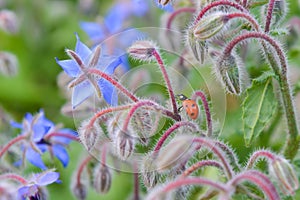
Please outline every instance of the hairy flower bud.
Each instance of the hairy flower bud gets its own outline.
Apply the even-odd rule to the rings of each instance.
[[[177,136],[173,139],[162,149],[158,152],[158,155],[156,159],[156,163],[158,172],[162,172],[172,170],[172,171],[176,171],[177,167],[182,167],[182,163],[183,164],[189,159],[194,148],[190,145],[192,145],[192,138],[194,137],[187,135],[179,135],[181,136]]]
[[[156,45],[153,42],[145,40],[141,40],[143,41],[137,41],[130,46],[127,51],[130,55],[131,56],[136,59],[144,61],[150,61],[153,57],[153,53],[154,49],[157,49]]]
[[[96,192],[104,194],[108,192],[110,190],[111,184],[112,179],[111,174],[107,166],[103,166],[101,163],[99,166],[94,169],[94,175],[93,186]]]
[[[19,30],[19,21],[15,13],[11,11],[7,10],[4,10],[0,11],[0,29],[2,29],[8,33],[13,34],[17,33]]]
[[[94,147],[103,131],[102,129],[97,122],[97,120],[91,127],[89,124],[90,120],[88,120],[83,122],[82,123],[82,124],[78,131],[79,137],[81,142],[85,147],[88,151],[91,151]]]
[[[155,159],[152,154],[151,156],[146,156],[144,160],[143,159],[142,168],[142,174],[141,172],[143,182],[144,184],[147,188],[151,188],[155,186],[157,184],[158,180],[158,178],[159,174],[157,173]]]
[[[126,131],[126,132],[120,129],[119,128],[119,132],[118,130],[115,140],[116,150],[117,155],[123,160],[125,160],[129,157],[130,157],[134,150],[135,146],[135,142],[131,135],[128,133],[131,131]]]
[[[77,183],[72,187],[72,191],[75,197],[79,200],[85,200],[87,196],[87,186],[85,184],[79,183]]]
[[[224,26],[227,22],[228,20],[223,13],[214,13],[216,14],[212,14],[206,17],[201,19],[193,28],[193,33],[196,39],[201,40],[206,40],[216,35]]]
[[[241,74],[235,57],[231,55],[230,55],[222,57],[225,59],[219,61],[216,66],[216,70],[215,68],[217,74],[224,85],[224,86],[229,93],[235,94],[237,95],[241,93]]]
[[[272,162],[270,166],[270,170],[271,174],[277,178],[279,186],[284,194],[289,195],[294,195],[296,190],[299,188],[299,184],[298,179],[294,170],[291,165],[286,159],[278,157],[273,161]]]
[[[194,31],[189,30],[188,32],[188,36],[187,40],[189,48],[190,48],[193,53],[195,58],[196,58],[202,65],[204,61],[206,56],[208,55],[208,50],[207,41],[203,40],[198,40],[195,36],[193,32]]]
[[[6,76],[11,77],[17,75],[18,71],[18,62],[17,58],[14,54],[7,52],[2,52],[4,51],[0,52],[0,73]]]

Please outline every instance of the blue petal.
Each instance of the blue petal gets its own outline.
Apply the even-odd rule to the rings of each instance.
[[[105,101],[109,104],[113,106],[119,105],[118,104],[118,96],[116,88],[109,82],[106,80],[102,78],[101,78],[98,83],[100,88]]]
[[[94,89],[92,85],[87,81],[85,81],[80,84],[74,87],[72,95],[72,104],[73,108],[74,108],[80,104],[90,96],[94,93]]]
[[[128,60],[128,56],[125,54],[121,56],[120,57],[120,58],[122,65],[121,65],[123,69],[125,72],[129,70],[130,69],[130,65]]]
[[[47,172],[44,174],[38,177],[36,181],[39,186],[45,186],[55,182],[59,179],[59,173],[50,171],[48,172]]]
[[[31,113],[26,113],[24,119],[29,122],[30,125],[31,121],[32,123],[33,117]]]
[[[14,122],[16,121],[12,121],[11,120],[10,125],[15,128],[23,129],[23,125],[20,123]]]
[[[31,148],[29,146],[26,151],[26,155],[25,155],[28,161],[34,165],[42,169],[42,170],[46,170],[47,168],[42,160],[41,155],[35,151]]]
[[[45,131],[45,127],[41,124],[35,124],[33,127],[33,134],[32,139],[34,142],[38,142],[42,140],[42,139],[46,133]]]
[[[97,23],[93,22],[80,22],[80,26],[83,31],[86,32],[86,33],[93,42],[99,42],[105,39],[105,34],[101,27],[101,25]]]
[[[133,14],[140,17],[144,15],[148,12],[149,8],[149,7],[148,3],[144,0],[132,0],[131,7],[132,5],[132,10]]]
[[[80,74],[80,70],[77,63],[75,61],[71,60],[63,60],[61,61],[56,58],[57,65],[58,64],[59,64],[65,72],[66,73],[71,77],[76,77]]]
[[[92,52],[85,44],[81,42],[79,36],[76,34],[77,41],[75,49],[75,51],[84,63],[88,62],[89,56],[90,56]]]
[[[111,8],[109,12],[106,16],[104,20],[104,23],[110,34],[112,34],[116,33],[121,30],[123,23],[124,19],[128,16],[128,8],[127,8],[122,4],[118,5],[118,4]]]
[[[123,61],[119,58],[121,57],[119,57],[113,60],[111,59],[109,65],[105,65],[107,66],[101,69],[104,73],[105,73],[109,75],[113,74],[115,70],[122,62]],[[111,57],[112,59],[112,56],[110,56]]]
[[[33,196],[38,192],[38,189],[37,185],[32,185],[28,186],[24,186],[18,189],[18,195],[19,195],[21,199],[27,199],[25,198]]]
[[[65,167],[67,166],[69,161],[69,157],[67,152],[65,148],[66,147],[64,147],[60,145],[56,144],[52,146],[52,149],[54,154],[60,161],[63,165]]]

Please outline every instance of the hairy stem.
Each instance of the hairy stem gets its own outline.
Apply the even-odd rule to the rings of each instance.
[[[1,148],[0,153],[0,158],[2,157],[5,152],[7,152],[8,149],[13,145],[19,142],[20,141],[21,141],[27,138],[29,136],[26,134],[21,134],[23,135],[19,135],[10,141],[3,147]]]

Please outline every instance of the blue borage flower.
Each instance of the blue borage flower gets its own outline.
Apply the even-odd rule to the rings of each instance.
[[[79,105],[85,100],[93,94],[99,88],[102,94],[105,101],[109,104],[113,106],[117,105],[118,99],[116,89],[111,83],[101,78],[99,79],[95,79],[96,85],[95,85],[89,80],[85,80],[75,85],[73,90],[72,97],[72,104],[73,108]],[[90,67],[96,68],[109,75],[112,75],[117,67],[122,63],[124,63],[122,56],[117,57],[115,56],[109,56],[102,53],[97,62],[95,66],[91,66],[91,59],[94,57],[95,53],[100,53],[93,50],[89,49],[86,45],[81,42],[79,37],[76,34],[77,40],[76,46],[75,48],[75,52],[82,61],[85,68],[92,68]],[[56,61],[63,69],[69,76],[74,78],[74,80],[84,73],[81,68],[76,61],[72,59],[59,61],[56,57]]]
[[[59,173],[48,170],[49,171],[45,171],[39,174],[34,174],[30,180],[28,180],[27,184],[24,185],[18,189],[18,195],[19,199],[25,200],[26,199],[44,199],[43,196],[45,195],[42,189],[42,187],[46,186],[55,182],[60,183],[59,177]]]
[[[77,136],[77,133],[70,129],[60,129],[56,127],[54,123],[45,117],[43,109],[40,112],[34,116],[29,113],[26,114],[23,120],[22,124],[14,122],[10,123],[13,127],[18,128],[22,130],[21,134],[29,134],[29,140],[25,143],[22,144],[21,148],[25,153],[25,157],[29,162],[45,171],[47,168],[42,159],[42,154],[48,151],[54,156],[60,160],[64,167],[68,166],[69,158],[68,154],[65,148],[71,141],[67,135]],[[60,136],[47,137],[54,132],[60,133]],[[66,136],[64,137],[64,133]]]

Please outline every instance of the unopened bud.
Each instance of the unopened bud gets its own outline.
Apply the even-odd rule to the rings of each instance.
[[[14,54],[7,52],[0,52],[0,73],[6,76],[10,77],[15,76],[18,72],[18,62],[17,58]]]
[[[168,171],[173,170],[178,167],[182,167],[182,164],[186,162],[189,159],[194,148],[191,147],[192,143],[192,138],[194,137],[187,135],[180,135],[171,140],[169,144],[168,144],[162,149],[158,152],[157,151],[158,155],[156,159],[157,170],[160,172]]]
[[[158,182],[158,178],[159,174],[157,173],[155,159],[152,155],[150,157],[146,156],[145,159],[142,164],[142,175],[143,183],[144,183],[146,187],[150,188],[154,187],[157,183]]]
[[[216,35],[224,26],[227,22],[228,20],[223,13],[214,13],[216,14],[212,14],[200,20],[193,28],[193,33],[196,39],[201,40],[206,40]]]
[[[117,155],[123,160],[125,160],[129,157],[130,157],[133,152],[135,147],[135,143],[134,140],[130,134],[127,134],[131,131],[126,131],[126,132],[122,130],[119,130],[117,133],[115,140],[116,150]]]
[[[150,61],[153,57],[153,51],[158,48],[157,47],[153,42],[145,40],[141,40],[143,41],[136,41],[133,45],[129,47],[127,51],[130,55],[131,56],[136,59],[144,61]]]
[[[228,92],[234,94],[239,95],[241,91],[241,78],[240,71],[238,65],[234,56],[230,55],[222,57],[224,58],[224,59],[218,62],[217,66],[216,67],[216,72],[219,77],[224,85],[224,86]]]
[[[78,131],[79,137],[81,142],[85,147],[88,151],[91,151],[94,147],[98,140],[101,135],[102,135],[103,131],[102,129],[97,122],[95,122],[91,125],[89,124],[90,120],[86,120],[88,121],[84,121]]]
[[[87,196],[87,188],[85,184],[80,183],[76,183],[72,188],[72,191],[75,197],[79,200],[85,200]]]
[[[287,195],[294,195],[296,190],[298,189],[299,185],[298,179],[294,170],[291,165],[286,159],[282,158],[278,157],[280,158],[277,158],[273,161],[272,162],[270,166],[270,172],[279,180],[277,181],[283,193]]]
[[[193,53],[195,58],[196,58],[202,65],[204,61],[206,56],[208,55],[208,50],[207,41],[203,40],[198,40],[195,36],[193,32],[194,31],[189,31],[188,34],[188,45]]]
[[[19,21],[15,13],[11,11],[7,10],[4,10],[0,11],[0,29],[2,29],[8,33],[13,34],[17,33],[19,29]]]
[[[93,186],[96,192],[104,194],[108,192],[110,190],[111,184],[112,179],[111,174],[108,168],[107,167],[100,164],[99,166],[95,168],[94,173],[94,177]]]

